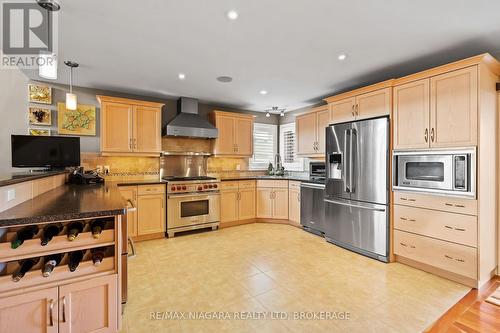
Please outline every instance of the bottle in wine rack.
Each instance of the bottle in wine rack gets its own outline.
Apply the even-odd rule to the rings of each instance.
[[[68,267],[71,272],[74,272],[83,258],[84,254],[84,251],[80,250],[72,252],[69,255]]]
[[[34,238],[34,236],[38,233],[39,229],[37,225],[31,225],[21,229],[17,232],[17,236],[15,240],[11,242],[11,248],[14,249],[18,248],[19,246],[23,244],[25,240],[28,240]]]
[[[20,266],[12,275],[12,279],[15,283],[21,280],[27,272],[31,270],[38,262],[40,258],[29,258],[31,259],[26,259],[18,262]]]
[[[104,250],[103,248],[96,248],[91,250],[92,256],[93,265],[98,266],[102,263],[102,261],[105,255]]]
[[[44,227],[41,239],[41,246],[45,246],[51,241],[53,237],[58,235],[62,230],[64,226],[60,223],[56,223],[54,224],[50,224]]]
[[[67,237],[69,241],[71,241],[75,240],[78,235],[78,234],[82,232],[84,227],[84,223],[80,221],[77,221],[70,223],[67,230],[68,230]]]
[[[101,234],[105,227],[106,221],[102,220],[96,220],[91,223],[91,230],[93,237],[97,239],[100,238]]]
[[[49,277],[54,269],[60,262],[63,256],[61,253],[57,253],[52,255],[46,256],[44,261],[45,263],[42,271],[44,277]]]

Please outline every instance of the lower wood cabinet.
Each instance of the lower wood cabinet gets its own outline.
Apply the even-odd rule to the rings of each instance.
[[[256,197],[255,184],[255,180],[247,180],[243,181],[233,181],[223,182],[221,185],[221,223],[243,220],[254,219],[256,215],[255,210],[256,205],[255,203]]]
[[[293,222],[298,223],[300,223],[300,182],[294,181],[290,181],[289,184],[289,215],[288,219]]]
[[[127,212],[127,231],[129,236],[134,237],[138,236],[137,229],[138,226],[137,221],[137,186],[125,186],[120,188],[120,192],[121,194],[127,202],[130,208]]]
[[[105,333],[118,332],[117,274],[89,279],[84,281],[46,289],[29,292],[19,295],[3,298],[0,304],[0,332],[35,332],[58,333],[94,332]]]
[[[288,180],[259,180],[257,183],[257,218],[289,219],[288,208],[289,197],[288,192]]]

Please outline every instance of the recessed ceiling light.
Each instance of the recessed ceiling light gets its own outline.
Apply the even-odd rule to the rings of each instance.
[[[262,95],[267,95],[268,93],[269,92],[265,90],[261,90],[260,93]]]
[[[232,81],[233,80],[232,77],[226,76],[220,76],[216,78],[217,80],[218,81],[224,83],[228,83]]]
[[[347,55],[345,54],[341,54],[338,56],[338,60],[342,60],[341,61],[346,59],[347,57]]]
[[[186,77],[187,76],[183,73],[179,73],[178,76],[178,77],[180,80],[184,80]]]
[[[239,14],[234,10],[231,10],[227,12],[227,17],[231,20],[236,20],[238,18]]]

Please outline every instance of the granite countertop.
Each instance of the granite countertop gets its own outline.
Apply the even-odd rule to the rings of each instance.
[[[66,184],[13,207],[0,213],[0,227],[56,221],[115,215],[126,214],[126,203],[122,197],[116,184],[90,185],[82,185]]]
[[[227,181],[248,180],[267,179],[272,180],[287,180],[307,182],[311,183],[324,184],[324,181],[310,179],[308,175],[295,175],[273,176],[263,175],[260,175],[256,176],[249,176],[231,177],[227,177],[221,178],[221,181]]]
[[[17,172],[2,174],[0,174],[0,187],[24,182],[42,178],[68,173],[68,170],[58,170],[56,171],[45,171],[23,172]]]

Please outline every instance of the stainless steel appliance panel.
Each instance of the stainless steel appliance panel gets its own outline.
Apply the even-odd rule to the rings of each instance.
[[[327,240],[335,244],[346,248],[383,261],[388,261],[389,237],[389,210],[388,206],[384,205],[364,203],[358,201],[342,200],[333,200],[325,199],[325,209],[328,220],[325,226],[325,236]]]
[[[208,156],[200,155],[165,155],[160,158],[160,176],[161,178],[174,176],[179,177],[195,177],[206,176],[207,172],[207,162]]]
[[[167,202],[167,229],[208,223],[217,222],[220,220],[220,193],[216,193],[204,192],[206,193],[182,194],[169,194]]]
[[[300,187],[301,195],[300,193],[301,199],[300,203],[301,207],[300,212],[300,223],[305,229],[314,233],[322,235],[324,231],[325,225],[325,222],[324,190],[325,186],[321,184],[309,183],[301,183]]]
[[[349,182],[351,200],[355,200],[373,203],[387,204],[389,195],[389,166],[388,162],[389,150],[389,119],[385,118],[380,118],[353,122],[350,138],[352,142],[349,146],[351,150],[350,167],[349,175],[353,174]]]
[[[325,192],[329,195],[346,199],[352,198],[348,187],[348,183],[350,179],[349,168],[350,148],[349,144],[350,140],[351,123],[343,123],[345,124],[332,125],[326,128],[326,185]]]

